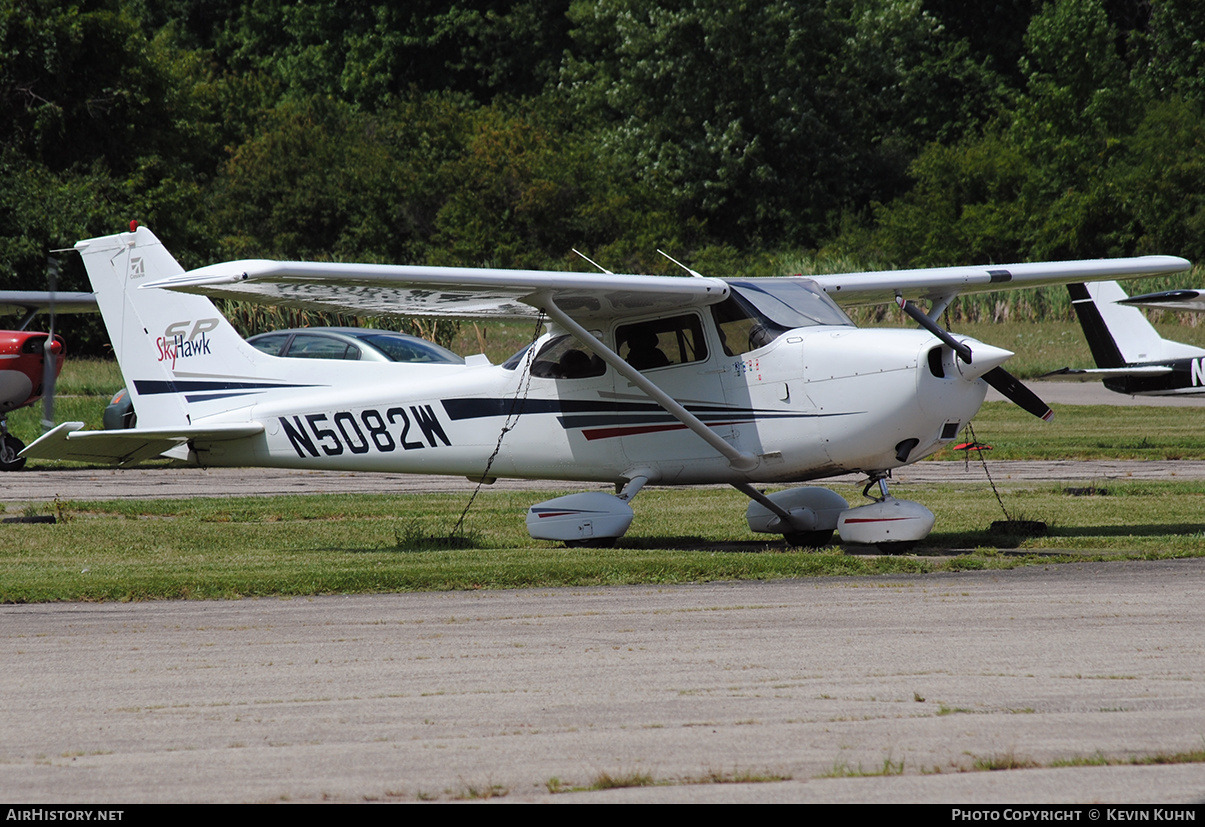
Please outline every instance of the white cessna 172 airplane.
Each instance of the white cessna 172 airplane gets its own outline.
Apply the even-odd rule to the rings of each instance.
[[[532,537],[578,544],[610,542],[626,533],[634,515],[630,503],[643,485],[730,484],[752,499],[745,516],[752,531],[782,534],[793,544],[825,544],[837,529],[844,541],[885,546],[915,542],[929,534],[935,518],[923,505],[889,496],[886,481],[892,469],[917,461],[954,439],[984,400],[988,382],[1040,417],[1050,410],[1000,367],[1011,352],[943,331],[935,321],[958,293],[1179,272],[1189,263],[1172,257],[917,270],[816,277],[730,279],[457,268],[237,260],[185,272],[147,227],[77,243],[137,413],[135,429],[84,432],[80,423],[63,423],[24,450],[24,456],[130,464],[162,454],[206,466],[259,466],[446,474],[486,480],[503,477],[613,483],[616,494],[598,491],[561,496],[530,507],[526,521]],[[298,360],[268,356],[245,343],[205,295],[374,315],[540,318],[548,327],[532,346],[499,366],[478,355],[461,364],[412,364]],[[898,301],[924,330],[857,329],[830,296],[849,302]],[[854,508],[829,489],[799,486],[765,495],[755,485],[796,483],[851,472],[867,473],[871,503]],[[932,303],[926,314],[910,302],[917,298]]]

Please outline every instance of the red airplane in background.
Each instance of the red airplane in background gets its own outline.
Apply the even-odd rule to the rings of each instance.
[[[14,471],[24,467],[25,459],[18,456],[25,444],[8,432],[7,417],[10,412],[37,402],[44,394],[46,382],[47,341],[52,334],[26,329],[39,311],[51,310],[55,313],[96,312],[97,306],[93,293],[54,293],[27,291],[0,291],[0,314],[25,311],[17,329],[0,330],[0,471]],[[62,338],[55,335],[48,348],[53,362],[53,378],[57,377],[62,368],[65,350]]]

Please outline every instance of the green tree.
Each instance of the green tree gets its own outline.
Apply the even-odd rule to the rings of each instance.
[[[264,74],[282,95],[303,100],[315,95],[329,96],[376,112],[415,92],[464,92],[485,103],[497,96],[524,97],[538,94],[556,75],[562,51],[568,44],[567,0],[488,0],[471,4],[452,0],[412,0],[406,3],[340,3],[329,0],[257,0],[233,4],[226,18],[214,17],[199,0],[177,0],[172,4],[189,26],[189,40],[210,49],[225,75]],[[270,108],[277,99],[265,98],[261,103]]]
[[[884,257],[902,264],[935,265],[1034,258],[1078,258],[1127,253],[1134,248],[1132,205],[1121,185],[1134,180],[1111,170],[1117,163],[1133,163],[1125,151],[1140,111],[1119,46],[1120,40],[1099,0],[1061,0],[1045,5],[1030,21],[1020,68],[1026,84],[1007,111],[980,136],[949,147],[933,145],[910,167],[916,185],[908,194],[876,211],[880,229],[875,237]]]
[[[632,175],[677,201],[681,218],[704,221],[710,236],[743,247],[760,244],[813,242],[829,230],[842,211],[863,207],[871,198],[895,195],[908,161],[925,141],[950,134],[946,124],[953,119],[955,135],[973,123],[962,103],[989,93],[985,74],[960,44],[951,43],[918,3],[863,0],[731,4],[712,0],[574,2],[570,10],[576,49],[566,60],[562,86],[575,110],[602,123],[600,149],[617,157]]]
[[[1015,260],[1022,256],[1029,240],[1025,236],[1026,218],[1022,194],[1035,170],[1020,151],[997,135],[946,147],[934,143],[910,167],[916,184],[908,193],[876,211],[879,226],[873,240],[874,254],[902,265],[952,265]]]
[[[1149,98],[1168,99],[1179,97],[1201,104],[1205,102],[1205,6],[1194,0],[1160,0],[1151,4],[1151,14],[1148,30],[1139,33],[1137,47],[1138,56],[1135,71],[1136,86]]]
[[[1177,99],[1156,103],[1149,108],[1124,153],[1110,171],[1114,188],[1124,199],[1123,209],[1135,218],[1136,250],[1145,253],[1171,253],[1199,261],[1205,259],[1205,120],[1200,102]]]

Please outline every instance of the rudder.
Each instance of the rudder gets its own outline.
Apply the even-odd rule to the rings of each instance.
[[[258,375],[262,355],[240,337],[208,298],[157,289],[140,289],[144,283],[185,273],[182,267],[148,228],[140,227],[131,232],[84,240],[74,245],[81,255],[141,427],[168,427],[193,424],[180,388],[185,384],[247,378]]]

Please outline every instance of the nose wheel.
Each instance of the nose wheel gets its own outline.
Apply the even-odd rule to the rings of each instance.
[[[872,473],[863,491],[863,496],[874,501],[870,504],[843,511],[838,522],[838,530],[843,542],[876,547],[881,552],[887,554],[906,553],[929,534],[935,521],[934,514],[922,505],[912,501],[896,499],[888,492],[886,472]],[[879,497],[870,493],[877,485]]]

